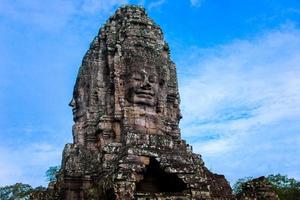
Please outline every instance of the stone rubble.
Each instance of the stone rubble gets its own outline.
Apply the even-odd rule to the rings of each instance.
[[[279,198],[277,194],[274,191],[271,184],[268,182],[266,178],[262,176],[263,177],[261,177],[248,181],[242,185],[242,192],[237,195],[237,198],[240,200],[279,200]]]

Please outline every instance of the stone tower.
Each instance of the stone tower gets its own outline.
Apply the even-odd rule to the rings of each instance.
[[[143,8],[135,6],[122,6],[114,14],[100,30],[83,59],[74,89],[73,98],[70,105],[73,109],[74,120],[73,133],[73,143],[66,145],[63,154],[62,167],[54,188],[59,199],[74,200],[92,199],[107,200],[156,199],[203,199],[207,200],[216,199],[232,199],[231,189],[224,176],[211,173],[204,165],[200,155],[194,154],[190,146],[181,139],[180,130],[178,126],[181,116],[179,106],[180,101],[179,97],[175,63],[171,62],[168,44],[164,40],[162,30],[147,15]]]

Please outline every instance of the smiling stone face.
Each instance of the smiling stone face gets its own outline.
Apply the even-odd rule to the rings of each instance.
[[[137,133],[156,134],[161,134],[161,126],[160,124],[162,115],[159,109],[162,99],[161,94],[165,93],[164,84],[164,78],[159,71],[162,64],[157,60],[161,60],[159,56],[154,56],[150,57],[151,53],[144,49],[140,49],[140,51],[132,52],[132,54],[128,54],[124,60],[125,69],[123,72],[123,80],[125,96],[126,101],[124,110],[125,120],[130,130],[132,130]]]
[[[154,67],[150,67],[146,68],[145,67],[141,68],[135,68],[134,71],[130,72],[127,77],[127,100],[133,104],[142,105],[153,107],[156,105],[157,101],[157,94],[159,85],[158,80],[158,76]]]

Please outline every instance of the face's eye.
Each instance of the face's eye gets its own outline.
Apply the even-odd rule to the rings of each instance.
[[[136,72],[132,74],[132,79],[139,81],[143,81],[143,75],[140,73]]]
[[[151,75],[148,77],[148,81],[151,83],[156,83],[157,81],[157,77],[155,75]]]

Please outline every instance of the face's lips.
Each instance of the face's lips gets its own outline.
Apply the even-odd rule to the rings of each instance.
[[[135,93],[139,95],[145,95],[148,96],[146,95],[150,96],[154,96],[154,92],[150,90],[137,90]]]
[[[137,94],[138,99],[139,98],[152,100],[153,98],[153,96],[152,95],[144,94]]]
[[[73,115],[77,112],[77,108],[73,108],[72,111]]]

